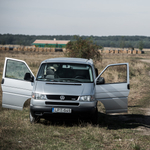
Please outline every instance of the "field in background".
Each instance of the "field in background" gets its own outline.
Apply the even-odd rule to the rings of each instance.
[[[41,120],[38,124],[31,125],[29,121],[29,105],[26,106],[23,111],[19,111],[15,110],[5,109],[1,107],[2,101],[2,92],[0,87],[0,150],[13,149],[46,149],[44,150],[51,149],[116,149],[120,150],[121,149],[125,150],[132,149],[136,150],[143,149],[147,150],[150,149],[150,100],[150,95],[149,91],[150,87],[150,64],[145,61],[150,59],[150,52],[146,52],[143,54],[136,55],[122,54],[103,54],[102,61],[96,62],[96,66],[100,73],[108,64],[128,62],[130,67],[130,91],[128,105],[128,114],[105,114],[104,106],[100,103],[98,103],[98,108],[99,112],[98,117],[98,122],[97,126],[93,126],[89,123],[78,122],[74,121],[65,122],[61,121],[49,121]],[[5,51],[1,51],[0,56],[0,78],[2,78],[2,74],[4,62],[5,57],[9,57],[19,59],[26,61],[35,76],[39,66],[42,61],[49,58],[58,57],[64,57],[63,52],[33,52]]]
[[[29,46],[13,45],[0,45],[0,51],[12,51],[27,52],[59,52],[57,51],[61,52],[59,51],[65,52],[66,50],[66,48],[60,48],[40,47]],[[97,50],[101,53],[105,53],[118,54],[118,53],[121,54],[140,54],[145,52],[143,51],[149,51],[150,49],[144,49],[141,51],[140,49],[136,48],[133,49],[129,48],[117,48],[109,47],[105,47],[102,49]]]

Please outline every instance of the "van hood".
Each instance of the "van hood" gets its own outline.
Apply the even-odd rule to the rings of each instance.
[[[79,95],[77,96],[84,95],[93,95],[94,93],[94,83],[73,83],[57,82],[42,82],[38,81],[36,84],[36,88],[35,89],[36,93],[41,93],[49,95]]]

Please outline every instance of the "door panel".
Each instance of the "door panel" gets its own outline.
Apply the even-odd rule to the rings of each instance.
[[[96,79],[96,81],[101,77],[103,77],[105,79],[105,83],[103,84],[96,85],[96,99],[104,104],[106,110],[106,114],[107,113],[127,112],[128,104],[128,99],[129,91],[130,91],[128,87],[129,83],[129,67],[128,63],[122,63],[120,64],[116,64],[108,65]]]
[[[34,76],[27,64],[24,61],[10,58],[5,58],[4,68],[3,73],[3,84],[1,84],[2,88],[2,94],[3,92],[2,101],[2,107],[21,110],[23,109],[24,102],[28,99],[31,98],[31,95],[33,87],[34,82],[25,81],[24,78],[25,73],[29,72],[30,73]]]

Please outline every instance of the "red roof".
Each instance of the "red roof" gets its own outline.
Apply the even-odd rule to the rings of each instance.
[[[68,40],[36,40],[32,43],[35,44],[66,44],[70,41]]]

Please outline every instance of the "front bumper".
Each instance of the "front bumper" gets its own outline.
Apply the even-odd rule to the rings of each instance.
[[[43,118],[58,119],[62,119],[69,118],[67,119],[80,118],[88,118],[95,114],[97,105],[97,103],[94,104],[96,105],[89,107],[81,107],[65,106],[34,106],[36,105],[32,106],[30,104],[30,110],[33,117],[39,116],[39,117]],[[73,111],[70,113],[54,113],[52,112],[52,108],[69,108]]]

